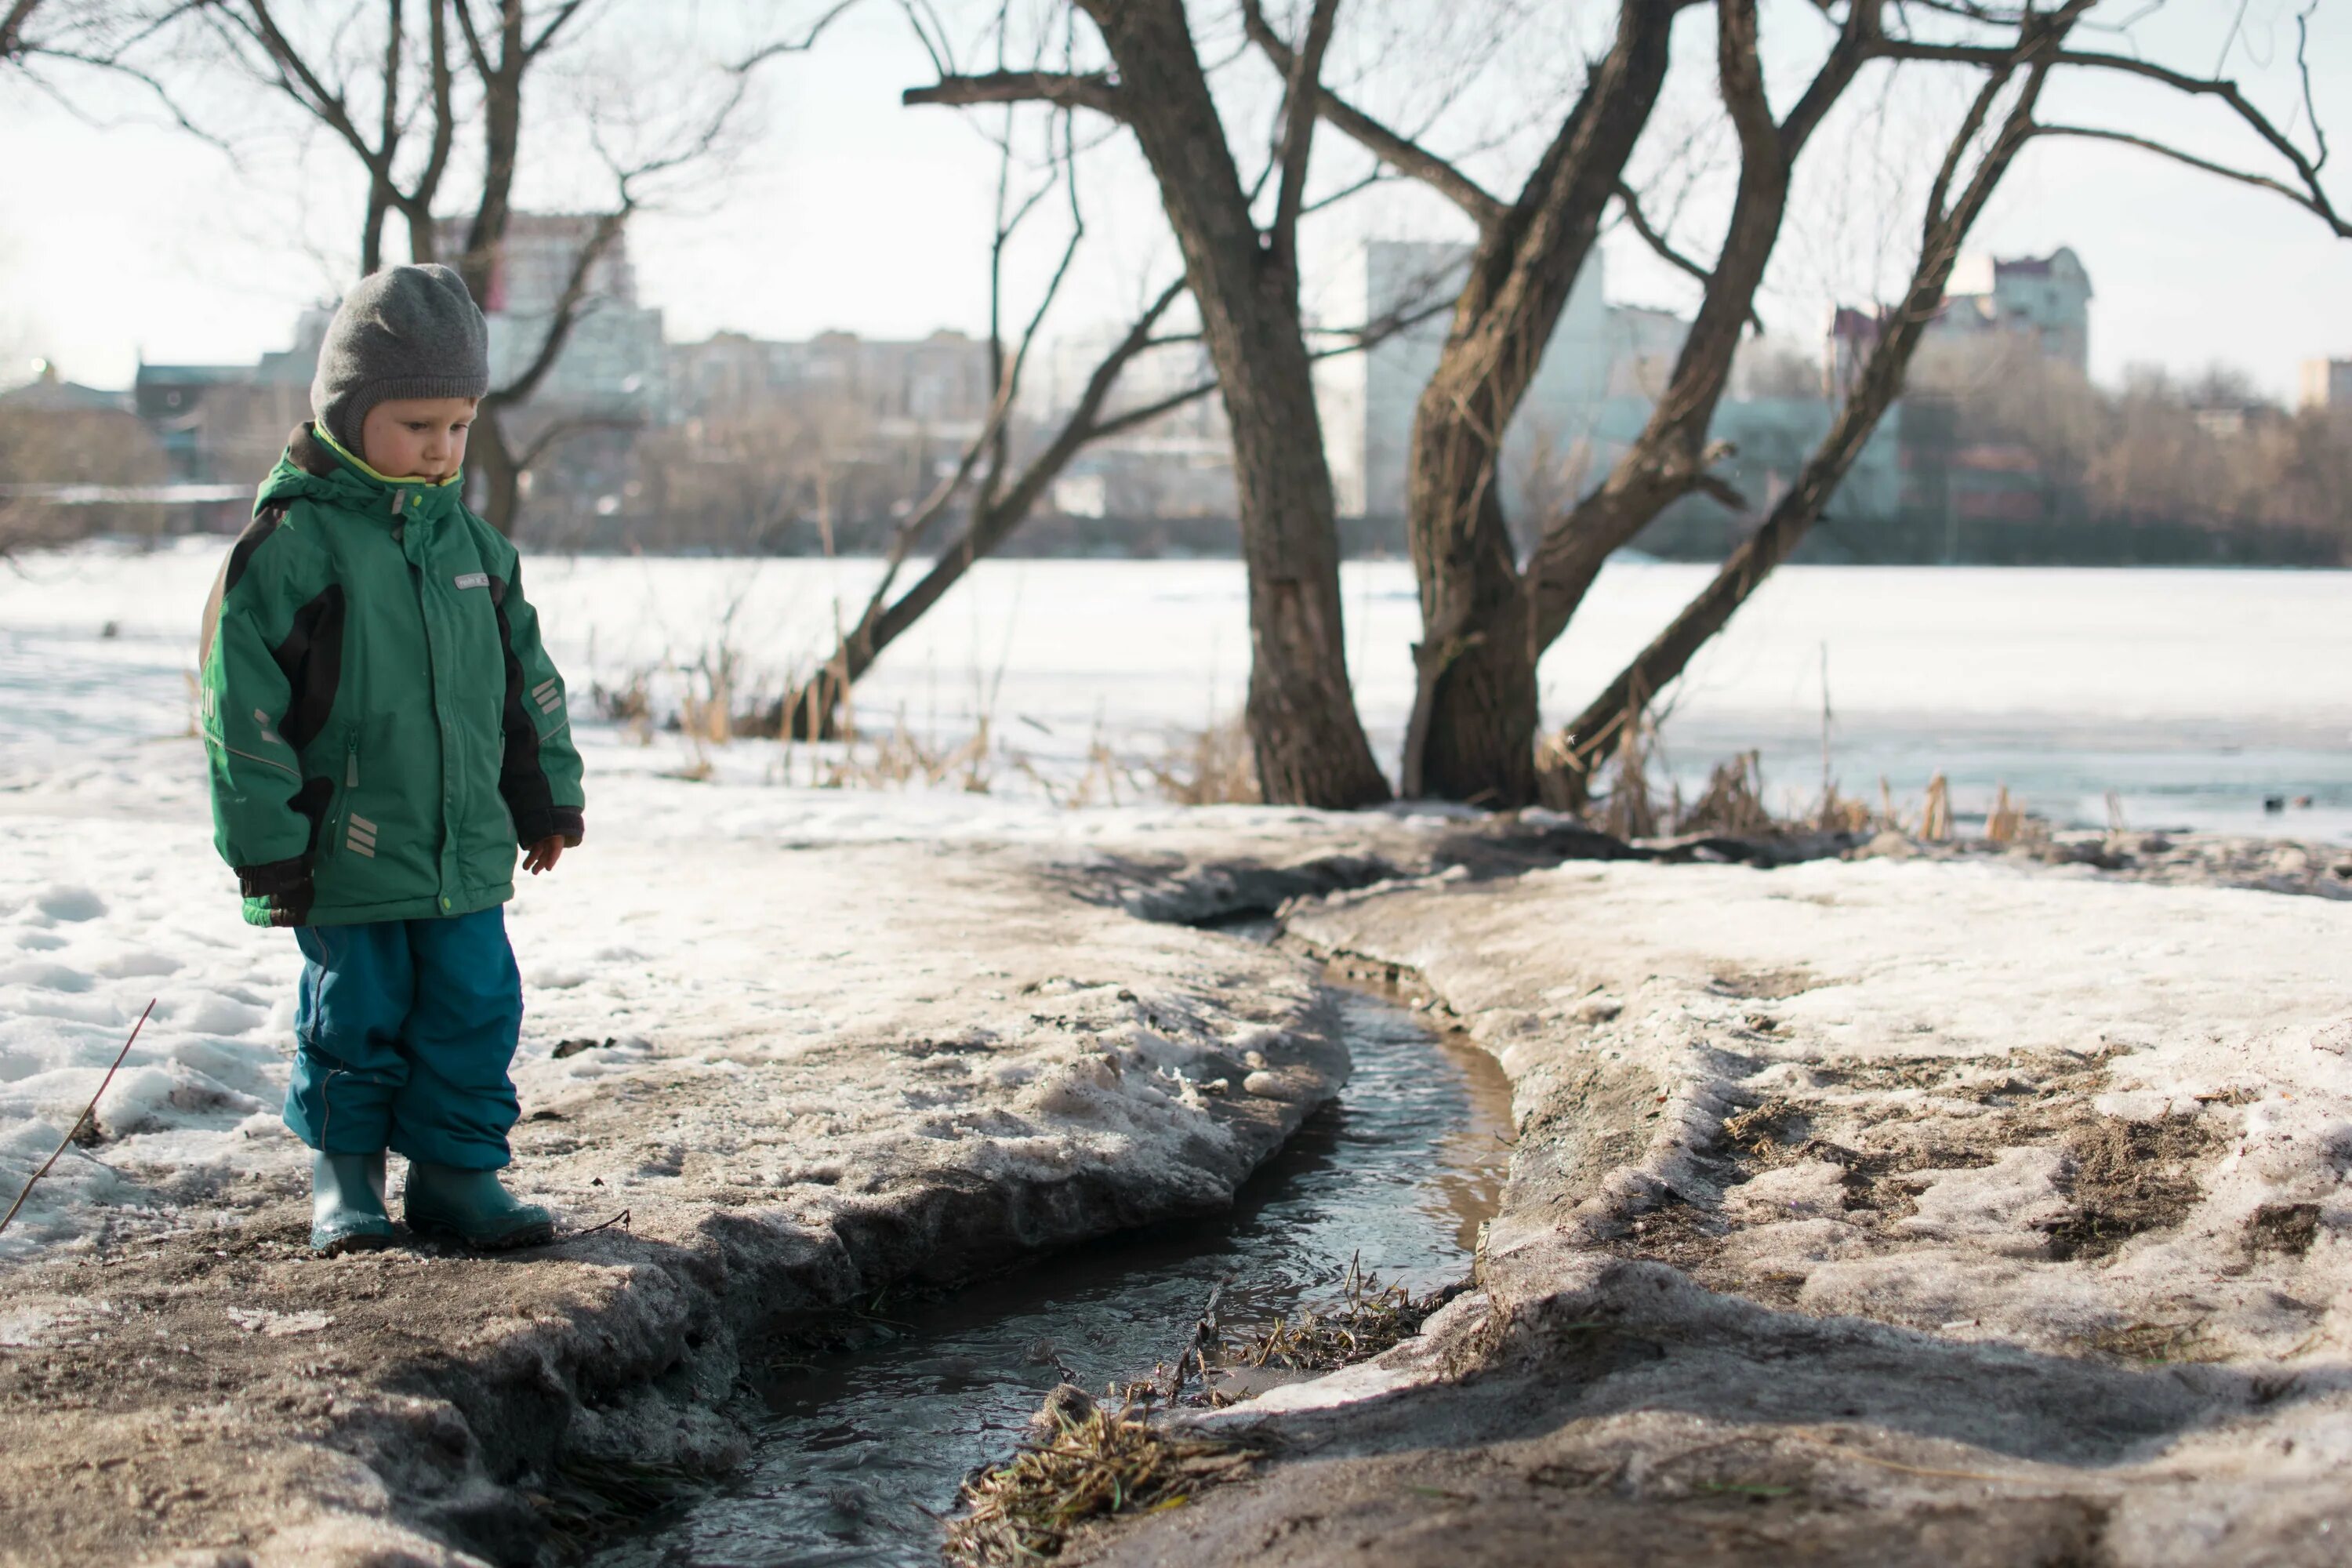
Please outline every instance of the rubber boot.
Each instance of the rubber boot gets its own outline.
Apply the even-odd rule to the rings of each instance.
[[[376,1249],[390,1244],[395,1234],[385,1207],[386,1160],[384,1153],[339,1154],[317,1152],[313,1163],[313,1217],[310,1238],[313,1251],[325,1258],[349,1251]]]
[[[409,1163],[404,1194],[404,1217],[410,1228],[419,1235],[449,1238],[480,1250],[498,1250],[544,1244],[553,1239],[554,1214],[545,1207],[520,1202],[506,1192],[494,1171],[463,1169],[413,1161]]]

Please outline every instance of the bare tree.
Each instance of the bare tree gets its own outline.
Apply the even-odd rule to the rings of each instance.
[[[1148,426],[1216,391],[1214,378],[1202,379],[1130,406],[1115,405],[1121,379],[1137,361],[1152,351],[1198,342],[1198,334],[1160,332],[1160,324],[1187,291],[1181,276],[1158,289],[1096,363],[1076,399],[1020,463],[1014,463],[1013,422],[1024,388],[1024,377],[1049,311],[1069,274],[1086,229],[1078,195],[1079,148],[1070,132],[1072,115],[1065,109],[1054,116],[1062,134],[1049,160],[1068,196],[1069,233],[1058,262],[1017,337],[1008,337],[1004,322],[1004,257],[1017,228],[1036,211],[1040,192],[1013,200],[1011,124],[1000,142],[999,192],[990,264],[991,318],[989,349],[996,385],[989,414],[952,469],[895,530],[886,553],[883,575],[854,623],[807,680],[768,716],[770,728],[803,739],[831,736],[851,689],[883,650],[908,630],[982,558],[995,552],[1028,516],[1072,459],[1088,446]],[[1317,359],[1361,351],[1427,318],[1444,306],[1412,295],[1378,320],[1324,334],[1332,340],[1309,356]],[[928,571],[894,597],[901,570],[935,527],[961,505],[963,527],[939,549]]]
[[[1402,790],[1509,806],[1535,796],[1536,661],[1571,614],[1602,560],[1675,500],[1699,491],[1737,504],[1737,496],[1708,469],[1719,452],[1705,440],[1784,216],[1794,161],[1858,71],[1877,32],[1877,0],[1853,5],[1835,45],[1785,121],[1776,123],[1764,94],[1754,0],[1727,0],[1717,7],[1719,90],[1742,147],[1738,188],[1719,258],[1711,269],[1681,254],[1648,220],[1624,174],[1664,84],[1669,34],[1682,5],[1623,0],[1612,49],[1595,67],[1516,198],[1494,197],[1457,166],[1327,91],[1322,112],[1364,148],[1454,201],[1479,232],[1447,343],[1416,408],[1408,459],[1407,521],[1423,611],[1415,695],[1402,764]],[[1613,202],[1637,236],[1706,287],[1702,306],[1644,433],[1583,500],[1545,521],[1532,560],[1521,568],[1503,506],[1502,447]],[[1278,67],[1289,58],[1255,0],[1244,0],[1253,37]]]
[[[1986,78],[1942,158],[1927,197],[1918,258],[1901,302],[1893,310],[1824,439],[1749,540],[1735,550],[1711,582],[1544,751],[1543,788],[1547,800],[1571,807],[1581,803],[1590,779],[1630,734],[1643,702],[1680,676],[1689,660],[1787,557],[1818,520],[1881,418],[1897,397],[1923,334],[1942,308],[1944,291],[1969,231],[2022,148],[2035,137],[2089,137],[2128,143],[2187,165],[2276,193],[2317,216],[2340,237],[2352,235],[2319,180],[2326,148],[2305,79],[2303,114],[2321,152],[2306,155],[2229,79],[2195,78],[2131,54],[2069,48],[2066,41],[2097,0],[2073,0],[2048,13],[1974,5],[1944,8],[2006,35],[1990,43],[1882,38],[1871,52],[1889,58],[1959,64],[1985,70]],[[2180,93],[2220,100],[2290,167],[2285,178],[2225,165],[2140,134],[2039,121],[2034,111],[2052,72],[2070,68],[2108,71],[2157,81]],[[1994,116],[2006,92],[2010,105]]]
[[[1657,98],[1666,33],[1680,5],[1625,0],[1611,52],[1599,63],[1519,195],[1508,203],[1490,194],[1460,167],[1327,89],[1318,106],[1332,125],[1387,163],[1444,195],[1470,217],[1479,235],[1447,345],[1416,410],[1408,466],[1407,512],[1423,611],[1416,695],[1402,769],[1404,791],[1511,805],[1535,793],[1536,661],[1569,624],[1607,558],[1676,500],[1698,493],[1743,512],[1748,502],[1715,468],[1731,449],[1707,437],[1784,220],[1797,160],[1832,108],[1871,60],[1931,61],[2009,69],[2025,44],[2085,7],[1898,6],[1975,35],[1959,42],[1888,36],[1884,0],[1821,6],[1839,30],[1788,113],[1777,119],[1765,95],[1754,0],[1721,0],[1716,6],[1717,91],[1740,150],[1738,184],[1723,239],[1711,265],[1684,255],[1649,218],[1622,172]],[[1602,204],[1613,196],[1629,229],[1705,287],[1700,308],[1645,427],[1596,487],[1539,526],[1528,561],[1517,561],[1498,482],[1502,444],[1596,235]],[[2033,133],[2125,141],[2284,195],[2343,229],[2317,179],[2319,163],[2265,121],[2234,83],[2189,76],[2127,55],[2060,49],[2051,64],[2129,73],[2228,105],[2289,163],[2288,177],[2231,170],[2137,135],[2088,127],[2037,125]],[[1252,37],[1278,68],[1292,58],[1254,0],[1243,0]],[[1860,411],[1865,438],[1885,408]]]
[[[1531,796],[1536,693],[1528,636],[1509,629],[1526,613],[1498,473],[1504,435],[1529,385],[1664,81],[1678,0],[1622,0],[1615,45],[1592,71],[1515,200],[1493,196],[1459,168],[1325,90],[1314,91],[1314,108],[1362,146],[1453,200],[1479,230],[1447,342],[1416,410],[1407,459],[1407,525],[1422,600],[1423,637],[1415,649],[1416,697],[1402,761],[1401,788],[1410,797],[1434,792],[1510,805]],[[1306,64],[1267,23],[1260,0],[1243,0],[1250,37],[1286,77]]]
[[[332,133],[361,163],[370,180],[360,250],[362,277],[383,266],[383,232],[388,216],[396,210],[405,222],[412,261],[436,259],[434,205],[455,144],[457,120],[448,34],[449,0],[424,0],[425,39],[422,61],[412,59],[407,0],[361,0],[323,32],[328,42],[311,48],[289,33],[270,0],[215,0],[204,8],[230,56]],[[334,41],[349,38],[362,15],[372,11],[381,15],[381,32],[373,58],[358,69]],[[421,113],[426,120],[424,162],[402,178],[403,153]],[[424,78],[413,102],[405,97],[412,70]],[[362,94],[373,93],[373,113]]]
[[[954,73],[943,58],[940,81],[906,93],[908,104],[1052,103],[1109,118],[1132,136],[1155,177],[1231,424],[1255,656],[1245,713],[1264,796],[1273,802],[1349,808],[1390,796],[1356,714],[1344,654],[1336,512],[1300,309],[1297,250],[1322,61],[1336,21],[1339,0],[1315,0],[1286,78],[1286,100],[1269,177],[1276,181],[1271,217],[1260,225],[1180,0],[1076,0],[1108,55],[1111,68]]]
[[[483,516],[502,531],[510,531],[520,509],[521,479],[529,466],[512,445],[505,424],[513,411],[529,401],[553,370],[583,312],[592,307],[594,271],[640,208],[648,184],[711,155],[745,99],[754,70],[775,58],[806,51],[856,0],[838,0],[799,36],[771,42],[727,67],[728,83],[715,104],[696,112],[647,151],[622,155],[592,133],[591,142],[605,163],[614,198],[578,248],[531,358],[506,384],[493,388],[482,403],[471,450],[484,482]],[[498,0],[496,14],[477,20],[473,0],[454,0],[459,29],[482,94],[483,178],[463,251],[452,260],[478,300],[489,298],[491,276],[513,220],[512,190],[521,157],[526,79],[582,11],[587,0],[559,0],[539,15],[527,14],[525,0]]]

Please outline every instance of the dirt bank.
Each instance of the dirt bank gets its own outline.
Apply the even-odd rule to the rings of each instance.
[[[499,1260],[415,1249],[320,1262],[307,1256],[303,1152],[263,1113],[229,1105],[201,1169],[163,1156],[188,1146],[107,1123],[39,1215],[42,1247],[0,1273],[0,1556],[16,1563],[530,1563],[608,1491],[724,1470],[746,1452],[731,1407],[743,1347],[767,1330],[906,1282],[949,1284],[1085,1237],[1228,1205],[1234,1189],[1346,1076],[1310,963],[1187,929],[1181,922],[1451,866],[1509,872],[1595,845],[1568,828],[1262,812],[1094,816],[1087,832],[1028,843],[646,842],[584,856],[576,897],[537,896],[517,914],[533,1007],[516,1075],[523,1100],[516,1181],[595,1232]],[[133,922],[139,906],[118,895],[91,922]]]
[[[1184,1510],[1096,1536],[1077,1560],[1118,1564],[1719,1562],[2339,1563],[2352,1521],[2352,1212],[2340,1181],[2352,1158],[2352,1000],[2342,974],[2352,916],[2340,903],[1999,866],[1874,859],[1759,872],[1731,867],[1574,866],[1486,885],[1440,882],[1348,894],[1293,914],[1292,930],[1328,948],[1414,967],[1515,1079],[1519,1140],[1502,1213],[1485,1238],[1475,1291],[1381,1360],[1198,1421],[1273,1452],[1255,1478]]]

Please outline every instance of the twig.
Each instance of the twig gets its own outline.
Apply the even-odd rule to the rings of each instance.
[[[132,1027],[115,1060],[110,1067],[84,1110],[74,1120],[58,1146],[28,1179],[5,1215],[0,1215],[0,1231],[5,1231],[26,1200],[34,1187],[62,1154],[84,1123],[94,1117],[95,1108],[157,1004],[157,999],[152,998]]]
[[[1234,1277],[1229,1273],[1214,1285],[1195,1323],[1187,1343],[1181,1348],[1164,1390],[1160,1391],[1162,1404],[1173,1405],[1181,1393],[1185,1378],[1185,1369],[1188,1359],[1205,1375],[1207,1368],[1200,1348],[1215,1339],[1215,1312],[1224,1287]]]
[[[599,1224],[572,1233],[562,1239],[570,1240],[605,1230],[617,1225],[625,1231],[630,1227],[631,1210],[625,1207],[616,1215]]]

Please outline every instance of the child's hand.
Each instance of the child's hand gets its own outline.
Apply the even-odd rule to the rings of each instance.
[[[529,847],[525,854],[524,868],[535,875],[554,868],[564,849],[564,842],[561,834],[547,837]]]

